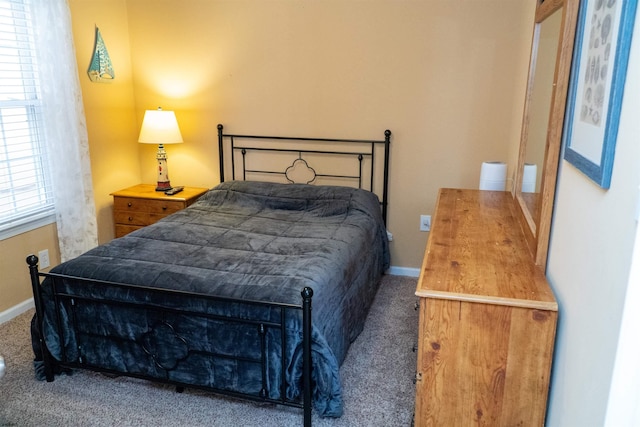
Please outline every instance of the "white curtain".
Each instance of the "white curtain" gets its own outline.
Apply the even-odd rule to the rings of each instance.
[[[34,29],[43,104],[43,118],[51,163],[59,244],[62,262],[73,258],[97,245],[97,223],[92,184],[88,140],[72,32],[70,11],[66,0],[31,0],[35,26]]]

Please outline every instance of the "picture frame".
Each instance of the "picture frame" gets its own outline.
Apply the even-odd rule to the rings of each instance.
[[[610,188],[618,129],[631,41],[637,6],[637,0],[583,0],[580,6],[572,66],[563,136],[564,142],[564,159],[575,167],[604,189]]]

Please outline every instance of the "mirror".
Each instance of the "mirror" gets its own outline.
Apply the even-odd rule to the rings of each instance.
[[[577,18],[579,0],[537,0],[528,79],[524,110],[519,154],[513,191],[520,220],[535,263],[545,270],[558,164],[561,146],[562,131]]]
[[[537,218],[537,213],[541,177],[537,170],[542,170],[547,136],[549,116],[554,79],[555,65],[561,26],[562,9],[559,9],[539,24],[537,47],[535,66],[533,72],[534,79],[531,90],[529,103],[529,130],[527,140],[524,146],[524,166],[521,185],[522,199],[533,218]],[[532,227],[536,226],[534,221]]]

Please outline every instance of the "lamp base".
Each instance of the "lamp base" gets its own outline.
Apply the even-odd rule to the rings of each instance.
[[[165,181],[167,182],[157,182],[157,186],[155,190],[155,191],[162,192],[172,189],[172,186],[171,186],[169,181]]]

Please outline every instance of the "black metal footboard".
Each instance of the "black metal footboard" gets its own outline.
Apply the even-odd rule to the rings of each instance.
[[[31,255],[27,257],[39,326],[42,355],[47,381],[53,381],[55,368],[80,368],[134,377],[174,385],[179,388],[192,387],[241,398],[303,408],[305,426],[311,426],[312,390],[312,328],[311,315],[313,290],[306,286],[301,292],[301,305],[285,304],[217,297],[171,290],[94,280],[38,271],[38,257]],[[295,361],[291,349],[301,347],[302,372],[300,396],[290,397],[285,373]],[[54,330],[61,348],[48,349],[44,339],[45,330]],[[233,381],[238,387],[227,386],[224,380],[229,366],[239,366]],[[292,340],[291,325],[301,325],[302,335],[301,345]],[[233,343],[242,342],[244,346],[241,354]],[[115,316],[126,317],[126,322],[113,321]],[[99,348],[108,347],[109,351],[97,351],[91,347]],[[234,337],[228,343],[223,339],[229,335]]]

